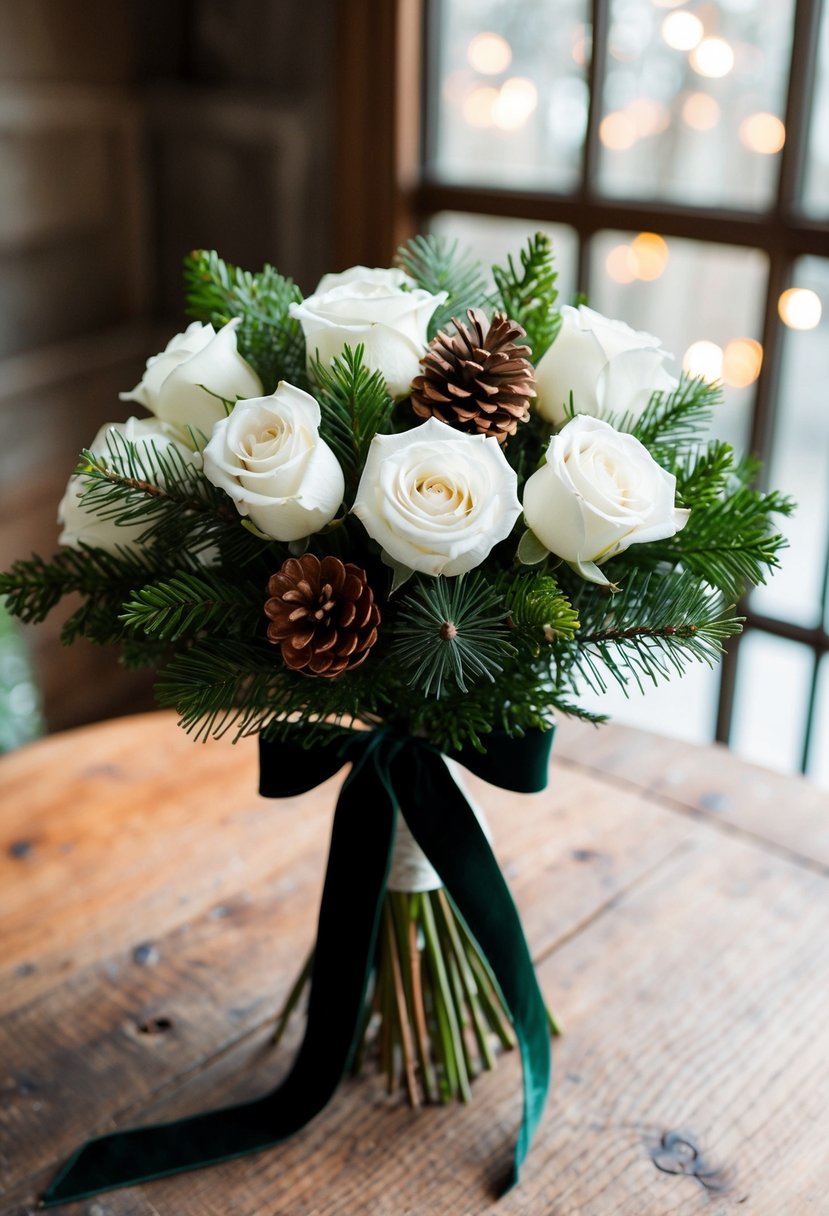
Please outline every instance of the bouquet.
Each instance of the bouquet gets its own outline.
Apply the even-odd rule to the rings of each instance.
[[[791,507],[781,495],[752,488],[757,468],[707,433],[720,390],[702,379],[672,375],[659,340],[581,305],[558,305],[551,244],[538,234],[489,277],[454,244],[419,236],[399,251],[397,267],[328,274],[309,298],[271,266],[249,274],[204,251],[185,259],[188,327],[148,362],[141,382],[121,399],[141,406],[142,416],[105,426],[81,456],[59,508],[61,550],[53,558],[18,561],[0,580],[11,613],[39,622],[65,594],[81,596],[62,637],[118,645],[125,666],[158,668],[157,697],[196,738],[259,736],[262,793],[278,797],[309,789],[351,761],[335,816],[317,943],[282,1013],[280,1030],[310,980],[306,1038],[286,1083],[257,1103],[102,1138],[84,1146],[49,1189],[51,1203],[250,1151],[290,1135],[326,1103],[343,1072],[376,1046],[391,1089],[401,1078],[410,1101],[467,1099],[471,1077],[494,1062],[494,1045],[520,1047],[525,1081],[524,1121],[515,1154],[514,1179],[545,1103],[553,1022],[538,988],[520,924],[482,823],[457,780],[459,763],[503,788],[543,789],[555,711],[601,721],[578,704],[582,690],[656,682],[698,659],[711,664],[741,623],[734,607],[747,587],[763,581],[784,543],[770,520]]]

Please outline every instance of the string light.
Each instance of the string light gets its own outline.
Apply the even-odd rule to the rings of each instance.
[[[714,37],[704,38],[692,51],[689,60],[691,66],[698,74],[708,78],[721,78],[727,75],[732,69],[734,65],[734,52],[729,43],[723,39]]]
[[[499,74],[508,68],[512,60],[512,49],[509,43],[500,35],[490,32],[482,32],[472,39],[467,49],[467,59],[471,66],[480,73],[486,75],[494,75]]]
[[[608,252],[605,262],[605,268],[610,278],[621,284],[631,284],[637,276],[635,258],[630,246],[626,244],[616,246]]]
[[[756,381],[762,365],[763,357],[763,348],[760,342],[749,338],[739,338],[729,341],[725,348],[723,359],[723,379],[725,384],[732,387],[745,387]]]
[[[502,86],[492,108],[492,117],[495,125],[501,129],[510,131],[520,129],[537,107],[538,95],[535,84],[527,78],[515,77],[506,81]]]
[[[722,379],[724,352],[716,343],[706,340],[700,340],[690,345],[683,356],[682,364],[683,368],[689,375],[701,377],[710,382],[714,382]]]
[[[686,11],[669,13],[664,19],[661,26],[661,34],[664,42],[673,49],[688,51],[692,50],[699,45],[704,36],[704,27],[702,21],[695,15]]]
[[[668,263],[669,252],[667,243],[660,235],[649,232],[644,232],[637,235],[632,242],[631,249],[635,265],[636,277],[644,281],[654,281],[662,275]]]
[[[471,91],[464,100],[463,105],[464,118],[469,125],[476,128],[487,128],[493,125],[493,112],[494,106],[499,96],[499,91],[491,87],[480,87]]]
[[[629,149],[636,141],[638,136],[635,123],[628,115],[621,111],[613,111],[605,116],[600,122],[599,131],[599,137],[602,143],[611,150],[617,151]]]
[[[790,328],[798,330],[809,330],[815,328],[820,321],[822,314],[822,307],[820,299],[815,292],[809,289],[795,287],[788,289],[781,294],[778,303],[778,312],[783,322]]]
[[[715,99],[702,92],[696,92],[689,95],[684,101],[681,112],[684,122],[693,129],[701,131],[711,130],[719,123],[721,115],[720,107]]]
[[[782,121],[775,115],[765,112],[759,112],[746,117],[739,126],[738,134],[742,143],[752,151],[763,154],[773,154],[781,150],[785,142],[785,127]]]

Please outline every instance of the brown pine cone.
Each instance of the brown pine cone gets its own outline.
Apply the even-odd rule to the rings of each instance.
[[[267,634],[269,640],[280,645],[283,659],[288,667],[308,674],[333,678],[362,664],[376,640],[380,614],[364,570],[329,555],[321,560],[309,552],[300,557],[286,560],[278,572],[269,579],[265,612],[269,619]]]
[[[411,398],[414,411],[421,418],[435,417],[460,430],[492,436],[502,443],[517,430],[518,424],[529,419],[529,401],[535,394],[534,370],[528,358],[530,351],[527,346],[517,345],[515,340],[525,335],[523,328],[502,314],[496,314],[490,325],[481,310],[471,309],[467,312],[470,326],[453,317],[456,334],[439,331],[421,360],[424,371],[414,379]]]

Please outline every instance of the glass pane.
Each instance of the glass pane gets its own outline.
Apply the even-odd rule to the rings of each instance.
[[[808,148],[803,197],[804,209],[814,217],[821,218],[829,214],[829,6],[824,5],[821,23],[820,40],[818,50],[817,71],[810,124]]]
[[[606,676],[608,691],[603,694],[594,694],[585,688],[579,692],[578,703],[592,710],[607,714],[616,722],[695,743],[710,743],[714,738],[719,687],[719,672],[701,663],[694,663],[684,674],[658,686],[646,685],[643,693],[634,684],[629,686],[627,697],[610,674]]]
[[[531,235],[538,231],[544,232],[552,240],[558,274],[557,284],[561,302],[566,303],[573,299],[576,289],[577,265],[577,235],[572,229],[564,225],[540,225],[532,221],[446,211],[434,215],[429,222],[432,233],[456,240],[481,262],[490,282],[489,268],[493,265],[505,265],[508,255],[515,257]]]
[[[767,275],[767,259],[761,252],[675,238],[662,238],[659,234],[604,231],[596,235],[592,244],[590,304],[600,312],[655,335],[676,360],[668,369],[676,375],[681,367],[723,382],[724,400],[714,419],[711,433],[744,451],[747,442],[754,388],[762,359],[761,337]]]
[[[808,775],[818,784],[829,789],[829,656],[825,656],[820,665],[809,759]]]
[[[602,118],[599,133],[601,152],[599,179],[602,190],[615,196],[669,199],[698,204],[763,207],[770,203],[775,189],[779,156],[785,137],[783,122],[795,0],[727,0],[679,9],[669,0],[612,0]]]
[[[443,181],[557,190],[571,190],[578,179],[588,108],[585,68],[589,55],[587,36],[587,0],[520,0],[441,0],[436,23],[438,52],[436,95],[431,100],[436,129],[434,159],[426,167],[428,174]]]
[[[758,611],[809,626],[817,625],[821,617],[821,591],[829,534],[829,412],[826,400],[829,364],[829,261],[806,257],[795,264],[791,287],[781,297],[778,308],[785,325],[778,412],[767,483],[790,495],[799,503],[795,515],[779,524],[791,543],[781,556],[781,567],[766,586],[754,591],[751,602]]]
[[[735,751],[758,764],[788,772],[799,771],[804,738],[808,698],[813,667],[812,652],[805,646],[758,631],[749,631],[740,645],[734,716],[730,744]]]

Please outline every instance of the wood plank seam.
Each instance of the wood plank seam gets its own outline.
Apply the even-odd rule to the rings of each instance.
[[[649,787],[631,778],[583,761],[561,757],[556,760],[556,764],[576,772],[599,777],[609,785],[615,786],[626,793],[634,792],[647,802],[669,812],[679,814],[692,821],[705,823],[726,835],[737,838],[759,847],[822,877],[829,877],[829,867],[804,853],[799,852],[739,825],[724,820],[703,807],[687,805],[665,790]]]

